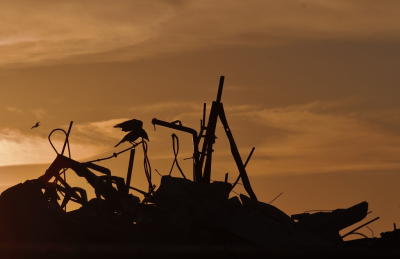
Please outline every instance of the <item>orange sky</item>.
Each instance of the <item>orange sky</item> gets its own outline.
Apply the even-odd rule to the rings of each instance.
[[[154,132],[151,122],[152,118],[170,121],[178,119],[186,126],[198,129],[204,101],[209,105],[215,99],[220,75],[226,76],[222,99],[233,134],[244,161],[253,146],[257,148],[247,168],[254,189],[260,200],[267,202],[284,192],[273,204],[288,214],[300,213],[307,210],[346,208],[365,200],[371,204],[367,220],[380,216],[380,220],[371,224],[375,237],[381,232],[391,230],[394,222],[400,224],[400,190],[396,189],[400,176],[400,134],[399,79],[400,1],[326,1],[322,0],[284,1],[164,1],[44,1],[1,1],[0,6],[0,91],[0,190],[42,174],[55,157],[46,137],[55,127],[67,129],[70,121],[74,121],[71,136],[72,157],[80,161],[101,157],[126,148],[127,144],[112,148],[125,135],[111,126],[126,119],[141,119],[149,136],[149,157],[153,167],[163,174],[168,174],[173,158],[171,139],[172,130],[159,127]],[[223,131],[219,123],[212,178],[222,180],[226,172],[230,172],[230,181],[238,175]],[[179,134],[181,147],[179,157],[187,175],[191,175],[191,161],[182,159],[191,156],[191,136]],[[128,154],[102,164],[109,167],[115,175],[126,176]],[[133,183],[145,188],[141,165],[142,152],[138,149]],[[30,129],[38,120],[42,124],[38,129]],[[153,171],[155,184],[160,177]],[[371,237],[369,229],[363,232]],[[243,192],[239,185],[237,192]]]

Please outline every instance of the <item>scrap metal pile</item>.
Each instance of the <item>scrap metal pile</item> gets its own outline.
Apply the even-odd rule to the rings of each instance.
[[[251,186],[246,170],[246,166],[251,156],[243,163],[227,121],[221,99],[224,77],[221,77],[217,98],[212,104],[207,126],[205,123],[205,104],[200,132],[182,125],[180,121],[168,122],[155,119],[151,123],[191,134],[193,138],[193,174],[190,181],[180,168],[182,177],[162,176],[159,188],[152,184],[150,164],[146,156],[145,170],[149,185],[148,192],[130,186],[130,181],[135,147],[141,143],[145,149],[148,145],[144,140],[123,151],[131,150],[127,179],[111,175],[110,170],[92,162],[81,163],[63,155],[71,127],[66,134],[66,140],[62,151],[42,176],[11,187],[0,195],[0,243],[26,243],[129,244],[224,245],[270,247],[342,247],[348,244],[338,232],[364,219],[368,211],[368,202],[362,202],[346,209],[337,209],[330,212],[303,213],[290,216],[274,206],[258,200]],[[211,181],[211,168],[215,130],[218,118],[222,124],[230,144],[232,154],[239,172],[239,176],[234,183],[229,183],[226,176],[225,181]],[[384,234],[380,240],[367,238],[350,243],[354,246],[390,246],[395,247],[399,245],[395,231]],[[86,180],[94,190],[96,197],[88,200],[85,189],[70,186],[64,176],[67,169]],[[231,195],[232,188],[241,180],[247,194]],[[79,209],[67,212],[65,208],[70,201],[82,205]],[[142,193],[142,200],[129,191]]]

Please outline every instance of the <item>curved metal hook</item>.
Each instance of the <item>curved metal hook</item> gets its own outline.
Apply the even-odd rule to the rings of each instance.
[[[56,153],[57,154],[59,155],[61,153],[58,153],[58,152],[54,146],[51,140],[51,135],[56,131],[62,131],[65,135],[67,139],[67,132],[65,130],[58,128],[53,130],[52,130],[49,135],[48,138],[49,141],[52,147]],[[69,156],[70,157],[71,157],[70,150],[69,141],[67,141]]]

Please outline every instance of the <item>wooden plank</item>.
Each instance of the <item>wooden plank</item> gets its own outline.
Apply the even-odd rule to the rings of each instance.
[[[246,191],[252,199],[257,200],[257,198],[255,194],[252,189],[249,179],[242,160],[235,142],[231,131],[228,125],[223,106],[222,102],[220,105],[219,103],[219,117],[224,127],[224,129],[229,141],[231,149],[231,152],[238,168],[243,185]]]

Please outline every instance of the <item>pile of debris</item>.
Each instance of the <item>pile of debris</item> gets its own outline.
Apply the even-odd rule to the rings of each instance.
[[[223,245],[269,247],[284,247],[335,248],[347,246],[338,232],[364,219],[368,212],[368,202],[362,202],[346,209],[337,209],[330,212],[303,213],[290,216],[274,206],[258,200],[252,189],[246,170],[246,166],[251,156],[243,163],[228,125],[221,99],[224,77],[221,77],[217,98],[212,104],[207,126],[205,124],[205,105],[199,134],[193,129],[182,126],[181,121],[169,122],[153,119],[154,124],[193,134],[193,179],[189,180],[179,167],[182,177],[163,176],[159,188],[152,184],[149,162],[146,155],[145,171],[150,186],[147,192],[130,186],[130,180],[135,147],[142,144],[145,150],[147,144],[144,140],[123,151],[131,150],[131,154],[127,179],[111,175],[110,170],[95,163],[96,161],[81,163],[63,155],[72,124],[66,135],[66,140],[62,151],[43,175],[36,179],[27,181],[12,187],[3,192],[0,197],[0,243],[58,243],[81,244],[128,244]],[[211,165],[216,124],[218,117],[224,126],[239,173],[237,180],[233,183],[229,183],[226,177],[224,182],[211,181]],[[96,197],[88,200],[86,190],[78,187],[71,187],[63,176],[67,169],[86,179],[94,190]],[[373,247],[383,247],[388,244],[393,247],[398,247],[397,231],[382,234],[382,240],[390,240],[390,242],[374,242]],[[236,196],[230,196],[231,191],[240,179],[247,193]],[[363,238],[361,242],[353,241],[349,246],[371,246],[368,238]],[[82,205],[79,209],[67,212],[65,208],[70,201]],[[143,199],[131,194],[130,189],[143,194]]]

